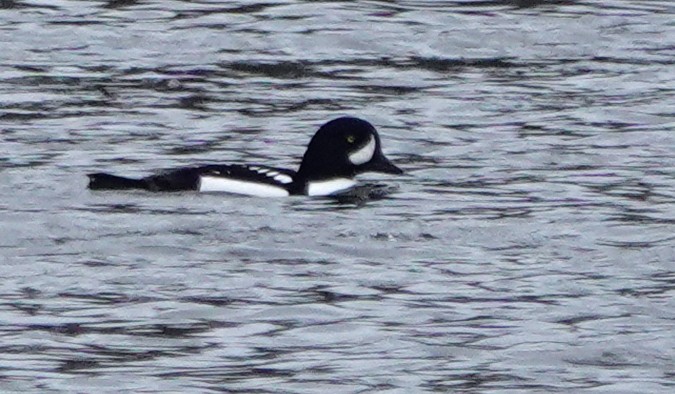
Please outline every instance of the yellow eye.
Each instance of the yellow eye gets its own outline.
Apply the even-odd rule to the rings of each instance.
[[[346,138],[347,142],[351,144],[354,143],[355,139],[355,136],[351,135],[348,135]]]

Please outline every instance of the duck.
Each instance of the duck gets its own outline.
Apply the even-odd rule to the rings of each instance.
[[[391,174],[403,174],[403,170],[394,164],[383,154],[380,137],[375,127],[367,121],[356,117],[345,116],[334,119],[322,125],[310,140],[297,171],[260,164],[212,164],[172,169],[141,178],[129,178],[102,172],[87,174],[89,181],[88,188],[92,190],[124,190],[137,189],[155,192],[176,192],[180,191],[217,192],[259,197],[282,197],[296,195],[319,196],[327,196],[339,194],[355,187],[358,183],[354,176],[367,172],[377,172]]]

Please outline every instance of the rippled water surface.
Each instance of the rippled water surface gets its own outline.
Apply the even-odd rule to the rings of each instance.
[[[597,1],[496,0],[492,1],[78,1],[4,0],[0,8],[0,391],[50,392],[391,392],[538,392],[669,393],[675,391],[675,5],[671,0]],[[87,191],[85,173],[101,170],[138,177],[158,169],[210,162],[255,162],[295,168],[314,130],[328,119],[347,114],[364,117],[380,130],[385,153],[407,173],[400,177],[365,173],[361,179],[397,187],[387,198],[356,202],[310,198],[262,199],[213,194]]]

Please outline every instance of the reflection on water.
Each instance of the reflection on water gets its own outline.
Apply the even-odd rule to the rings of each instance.
[[[675,188],[673,58],[673,5],[668,1],[631,2],[513,1],[265,2],[151,1],[65,2],[1,1],[0,63],[0,276],[0,375],[1,391],[150,391],[305,392],[536,391],[669,392],[673,382],[673,323]],[[402,177],[364,175],[365,187],[344,199],[260,199],[218,195],[89,192],[85,174],[105,169],[132,176],[147,175],[149,170],[208,162],[241,161],[296,167],[312,132],[323,122],[346,113],[366,118],[380,129],[386,154],[407,171]]]

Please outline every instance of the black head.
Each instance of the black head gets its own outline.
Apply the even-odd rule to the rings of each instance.
[[[350,178],[357,174],[369,171],[397,174],[404,172],[393,164],[382,154],[380,139],[376,129],[367,121],[352,117],[341,117],[328,122],[319,129],[310,142],[299,169],[298,174],[306,179],[312,180],[336,177],[346,177]]]

